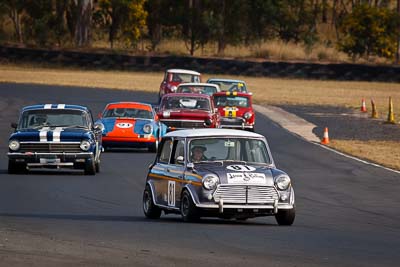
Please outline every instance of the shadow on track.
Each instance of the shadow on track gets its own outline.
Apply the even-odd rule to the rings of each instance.
[[[131,222],[143,222],[151,224],[171,224],[194,225],[215,225],[244,226],[242,225],[251,226],[278,226],[274,223],[265,223],[248,220],[249,221],[242,221],[232,220],[213,218],[203,218],[198,221],[190,223],[183,223],[180,217],[174,217],[158,219],[148,219],[143,216],[125,216],[103,215],[84,215],[62,214],[41,214],[19,213],[0,213],[0,217],[23,218],[49,219],[64,220],[92,221],[98,221]]]

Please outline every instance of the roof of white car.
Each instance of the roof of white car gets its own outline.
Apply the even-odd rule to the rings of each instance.
[[[178,85],[178,87],[185,86],[207,86],[212,87],[219,88],[219,86],[215,84],[209,83],[182,83]]]
[[[197,75],[201,75],[200,73],[195,71],[182,69],[168,69],[167,72],[172,73],[181,73],[186,74]]]
[[[225,82],[240,83],[244,83],[245,85],[245,81],[241,80],[233,79],[215,78],[211,78],[206,81],[210,83],[211,81],[218,82]]]
[[[252,132],[240,130],[230,129],[210,128],[212,129],[189,129],[173,131],[166,134],[165,137],[214,137],[218,136],[225,137],[245,137],[258,138],[262,138],[265,136]]]

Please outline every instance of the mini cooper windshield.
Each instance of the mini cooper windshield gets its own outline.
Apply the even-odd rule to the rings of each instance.
[[[179,96],[175,97],[168,97],[163,99],[162,108],[165,109],[195,109],[210,110],[210,104],[208,99],[206,98],[194,97],[184,97]]]
[[[149,119],[153,119],[153,115],[151,111],[143,109],[131,108],[113,108],[105,111],[103,115],[104,118],[116,117],[119,118],[130,118]]]
[[[88,128],[89,126],[88,118],[86,113],[80,110],[64,109],[39,109],[26,111],[22,114],[18,129],[26,129],[30,128],[36,129],[44,127],[67,127]]]
[[[206,139],[194,139],[189,143],[190,162],[197,163],[217,161],[217,162],[230,161],[237,161],[258,164],[271,164],[271,162],[266,145],[262,140],[245,138],[208,138]]]
[[[247,97],[237,96],[216,96],[218,95],[214,96],[214,100],[215,106],[219,107],[224,106],[230,106],[245,107],[249,107],[249,100]]]

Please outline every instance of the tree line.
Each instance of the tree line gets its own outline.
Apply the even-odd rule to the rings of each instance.
[[[67,44],[72,44],[77,47],[89,47],[94,39],[102,35],[113,49],[115,42],[123,43],[127,48],[136,48],[141,40],[146,40],[149,44],[147,50],[155,51],[162,41],[168,39],[179,39],[185,42],[188,53],[192,55],[207,44],[216,44],[218,55],[223,55],[227,45],[238,46],[260,45],[271,40],[299,43],[311,50],[319,43],[335,47],[353,58],[375,56],[393,59],[397,53],[399,30],[398,0],[0,0],[0,38],[7,25],[12,26],[13,40],[21,44],[34,44],[38,46],[54,46],[63,47]],[[327,38],[327,33],[320,30],[325,26],[331,36]]]

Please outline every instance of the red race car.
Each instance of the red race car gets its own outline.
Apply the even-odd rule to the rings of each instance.
[[[178,69],[169,69],[165,71],[165,73],[164,78],[160,86],[159,95],[159,100],[161,100],[162,96],[165,94],[173,93],[176,92],[177,86],[182,83],[200,83],[201,81],[201,74],[195,71],[190,70]]]
[[[255,119],[255,113],[252,106],[252,93],[234,92],[218,92],[213,95],[214,100],[214,104],[218,109],[219,113],[221,117],[220,122],[220,128],[226,128],[244,129],[254,131]]]
[[[213,104],[212,97],[206,94],[184,93],[172,93],[163,96],[157,114],[160,119],[160,121],[167,125],[169,131],[178,129],[195,128],[219,128],[219,115]]]
[[[115,147],[120,148],[147,148],[152,152],[156,152],[161,137],[166,133],[167,127],[159,121],[157,116],[151,105],[149,104],[134,102],[117,102],[115,103],[111,103],[106,106],[98,121],[96,121],[104,125],[102,140],[104,149]]]

